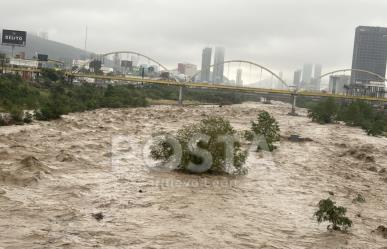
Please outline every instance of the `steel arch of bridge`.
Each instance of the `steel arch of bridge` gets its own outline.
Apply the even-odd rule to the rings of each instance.
[[[271,70],[268,68],[253,62],[245,60],[228,60],[218,64],[214,64],[210,66],[210,69],[215,67],[218,66],[230,63],[244,63],[252,65],[257,67],[267,72],[268,72],[281,82],[282,84],[288,88],[290,87],[284,80]],[[199,71],[194,75],[192,76],[192,80],[193,79],[199,75],[200,75],[202,71],[203,70]]]
[[[354,72],[358,72],[367,73],[376,77],[377,77],[385,82],[387,81],[387,79],[380,75],[367,70],[355,69],[339,69],[341,70],[337,70],[326,73],[315,79],[313,80],[316,81],[321,80],[323,78],[329,75],[331,75],[342,72],[347,72],[349,71]]]
[[[150,57],[138,52],[125,50],[121,50],[123,51],[117,51],[100,54],[95,55],[92,59],[87,60],[81,67],[74,71],[76,73],[78,73],[80,69],[88,64],[92,61],[96,59],[102,58],[106,57],[110,55],[121,54],[131,54],[143,57],[146,59],[155,63],[164,70],[169,72],[168,68],[156,60]]]

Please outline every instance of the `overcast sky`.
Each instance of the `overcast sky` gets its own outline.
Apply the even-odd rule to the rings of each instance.
[[[323,63],[324,71],[336,68],[351,67],[351,61],[355,28],[359,25],[387,26],[387,0],[381,0],[109,0],[64,0],[60,1],[46,0],[14,0],[10,1],[2,1],[0,11],[0,22],[3,28],[37,31],[47,31],[50,39],[66,43],[80,48],[84,47],[85,29],[88,25],[88,50],[99,53],[120,50],[134,50],[150,56],[173,68],[179,62],[189,62],[200,65],[202,47],[220,45],[226,47],[226,59],[244,59],[253,61],[268,67],[277,72],[284,71],[289,78],[292,71],[301,68],[304,62]]]

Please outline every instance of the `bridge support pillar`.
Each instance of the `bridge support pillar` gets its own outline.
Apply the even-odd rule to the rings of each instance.
[[[183,105],[183,88],[181,85],[179,88],[179,94],[178,105],[181,106]]]
[[[265,98],[264,96],[264,100],[263,103],[266,104],[271,104],[271,99],[270,98],[266,96]]]
[[[296,106],[297,96],[296,94],[292,94],[292,109],[290,113],[289,114],[289,115],[294,116],[298,116],[298,114],[296,112]]]

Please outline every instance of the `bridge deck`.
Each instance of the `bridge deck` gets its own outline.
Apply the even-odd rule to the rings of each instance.
[[[205,83],[195,83],[191,82],[183,83],[173,81],[158,79],[154,79],[134,77],[110,76],[102,75],[88,74],[65,72],[66,76],[77,78],[88,78],[106,80],[117,81],[134,82],[148,84],[153,84],[173,86],[181,86],[191,88],[220,89],[218,90],[231,90],[241,92],[267,94],[290,95],[304,96],[311,97],[331,97],[339,99],[350,99],[357,100],[355,99],[370,101],[387,102],[387,98],[379,98],[363,96],[351,96],[334,94],[318,92],[311,92],[307,91],[295,92],[292,90],[270,89],[261,88],[245,87],[230,86]],[[3,68],[7,71],[24,72],[28,72],[39,73],[42,71],[39,69],[13,68]]]

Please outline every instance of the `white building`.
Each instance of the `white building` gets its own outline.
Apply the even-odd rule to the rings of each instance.
[[[239,68],[237,71],[236,80],[236,85],[239,86],[243,86],[242,73],[243,72],[242,69]]]
[[[31,60],[21,59],[10,58],[9,64],[12,65],[16,66],[20,66],[32,68],[38,68],[39,62],[35,60]]]
[[[348,86],[350,83],[350,76],[344,75],[332,75],[331,77],[330,75],[329,86],[329,92],[333,94],[344,94],[346,93],[345,86]]]
[[[194,76],[198,71],[197,66],[193,64],[187,63],[179,63],[178,66],[178,70],[179,74],[183,74],[189,77],[190,78]]]
[[[85,69],[89,69],[89,61],[87,60],[73,60],[72,65],[74,66],[72,67],[77,67],[79,68],[84,67]]]

